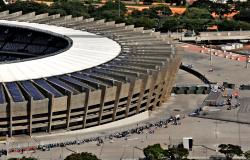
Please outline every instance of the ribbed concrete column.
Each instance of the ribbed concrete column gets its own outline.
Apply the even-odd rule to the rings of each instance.
[[[9,131],[8,136],[11,137],[12,137],[12,130],[13,132],[12,126],[13,120],[12,116],[13,118],[12,111],[13,103],[14,103],[8,90],[4,83],[3,82],[3,87],[4,91],[7,96],[6,95],[6,99],[8,103],[6,111],[7,112],[7,116],[8,120],[7,119],[8,125],[8,133]]]
[[[169,69],[168,69],[165,75],[164,80],[165,82],[163,86],[162,85],[163,89],[162,94],[160,101],[160,105],[164,102],[166,91],[167,93],[167,88],[169,84],[169,78],[170,80],[169,76],[170,78],[170,73]]]
[[[101,96],[100,103],[99,118],[98,125],[102,124],[101,123],[102,118],[103,108],[105,102],[106,92],[107,87],[105,86],[101,86]]]
[[[114,105],[113,113],[112,117],[112,121],[115,121],[116,117],[117,110],[119,103],[120,97],[122,86],[122,82],[116,82],[115,85],[117,87],[116,91],[116,95]]]
[[[85,128],[86,124],[87,116],[88,112],[88,108],[89,96],[90,90],[88,89],[86,89],[85,96],[84,108],[83,121],[83,128]]]
[[[142,81],[140,89],[140,93],[138,101],[136,110],[136,114],[138,114],[140,111],[141,103],[143,99],[143,98],[146,88],[148,81],[148,75],[142,75],[142,77],[141,75]]]
[[[156,106],[159,98],[158,99],[159,95],[163,92],[162,88],[163,90],[163,84],[166,73],[166,69],[164,69],[166,68],[162,69],[160,78],[157,89],[156,90],[156,94],[153,107],[154,110]]]
[[[153,71],[152,76],[150,87],[148,95],[147,103],[145,111],[146,110],[150,109],[149,108],[150,103],[154,90],[155,85],[158,75],[158,71]]]
[[[67,101],[67,107],[66,122],[66,129],[69,130],[70,119],[71,115],[71,103],[72,93],[68,93],[67,96],[68,96]]]
[[[48,112],[49,110],[48,117],[49,121],[48,126],[48,133],[51,133],[52,124],[53,112],[54,101],[54,97],[52,94],[49,98],[49,105]]]
[[[168,96],[169,96],[172,89],[172,86],[175,80],[176,75],[178,70],[181,63],[181,59],[177,54],[177,56],[173,58],[169,64],[168,74],[167,72],[166,77],[167,79],[165,81],[164,91],[163,93],[161,102],[165,101]]]
[[[130,85],[128,94],[127,105],[126,103],[125,117],[128,117],[129,109],[131,103],[132,97],[134,92],[135,82],[136,79],[131,79],[130,81]]]
[[[8,107],[9,109],[8,113],[9,119],[9,137],[12,137],[12,130],[13,132],[12,125],[13,121],[12,116],[12,107],[13,103],[11,101],[8,106],[10,107]]]
[[[7,11],[0,12],[0,17],[3,17],[9,15],[9,10],[5,10]]]
[[[32,108],[33,104],[33,99],[31,96],[28,103],[28,109],[29,123],[29,135],[32,136],[32,128],[33,116],[33,111],[32,110],[33,106]]]

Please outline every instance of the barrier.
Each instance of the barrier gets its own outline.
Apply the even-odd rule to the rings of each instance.
[[[180,66],[180,70],[181,69],[191,74],[192,74],[198,78],[203,82],[206,84],[209,84],[210,88],[211,86],[210,85],[211,83],[206,77],[197,71],[192,69],[188,67],[183,65],[182,63]]]
[[[250,90],[250,85],[243,85],[245,84],[239,86],[241,87],[238,89],[243,90]]]
[[[226,82],[223,82],[223,86],[226,88],[234,89],[235,88],[235,84],[230,83]]]
[[[172,93],[179,94],[209,94],[210,92],[210,86],[208,85],[193,85],[191,86],[176,86],[172,88]]]

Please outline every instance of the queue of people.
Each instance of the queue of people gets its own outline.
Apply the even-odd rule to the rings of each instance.
[[[46,144],[40,144],[36,146],[31,146],[24,148],[25,147],[19,148],[12,148],[8,149],[8,153],[15,152],[23,153],[25,151],[30,151],[30,147],[35,152],[36,150],[45,151],[49,151],[53,148],[59,147],[63,147],[75,145],[79,145],[87,143],[96,143],[97,146],[99,146],[105,142],[106,141],[110,141],[116,139],[125,138],[123,139],[127,140],[129,136],[136,134],[141,134],[146,133],[146,137],[148,133],[149,134],[154,134],[155,130],[158,128],[167,128],[168,124],[176,125],[180,124],[180,116],[178,115],[176,116],[170,116],[170,118],[160,120],[153,122],[149,122],[142,124],[137,124],[135,128],[128,129],[121,131],[109,134],[110,135],[99,136],[90,138],[86,138],[80,139],[82,138],[77,138],[74,140],[66,140],[63,142],[58,142]],[[7,154],[7,150],[2,150],[1,152],[0,150],[0,154],[2,153]]]

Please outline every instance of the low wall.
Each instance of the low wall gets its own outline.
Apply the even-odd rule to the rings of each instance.
[[[177,94],[209,94],[210,92],[210,86],[208,85],[194,85],[190,86],[177,86],[173,87],[172,92],[172,93]]]
[[[209,84],[210,86],[211,83],[206,77],[197,71],[192,69],[188,67],[183,65],[184,64],[181,64],[180,69],[181,69],[191,74],[192,74],[198,78],[203,82],[206,84]]]

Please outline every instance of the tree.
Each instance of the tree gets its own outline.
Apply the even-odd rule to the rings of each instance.
[[[163,148],[159,145],[161,144],[155,144],[151,146],[149,146],[143,149],[144,154],[146,158],[146,160],[155,160],[172,159],[180,160],[182,159],[186,159],[189,153],[189,151],[183,147],[183,144],[179,144],[176,146],[171,147],[166,150],[162,149]]]
[[[243,21],[250,22],[250,7],[249,9],[247,8],[245,9],[241,9],[239,13],[234,16],[234,19],[237,20]]]
[[[123,22],[124,20],[124,18],[123,17],[119,17],[119,11],[115,10],[104,10],[100,16],[98,16],[98,19],[105,19],[107,21],[116,21],[116,23]]]
[[[235,155],[240,156],[243,154],[243,153],[240,146],[236,145],[228,144],[221,144],[217,147],[219,147],[219,152],[225,155],[226,159],[228,160],[232,160],[232,159]]]
[[[224,21],[219,21],[217,22],[218,30],[223,31],[229,31],[236,30],[240,30],[239,22],[232,20],[222,20]]]
[[[208,10],[208,9],[203,8],[199,8],[191,7],[193,8],[189,8],[185,11],[184,16],[185,17],[189,19],[212,19],[212,17],[209,11]]]
[[[248,160],[250,160],[250,150],[249,150],[245,152],[244,153],[244,157]]]
[[[48,11],[46,11],[50,14],[48,15],[60,14],[60,16],[64,16],[67,15],[66,11],[65,11],[62,9],[48,9]]]
[[[133,24],[137,27],[144,27],[146,29],[151,29],[157,27],[157,19],[155,19],[147,17],[138,17],[140,18],[129,17],[126,21],[127,24]]]
[[[156,10],[148,9],[143,9],[142,11],[136,10],[132,11],[131,16],[134,18],[148,17],[149,18],[159,18],[158,14]]]
[[[110,0],[108,1],[101,7],[96,10],[100,10],[102,11],[107,10],[119,10],[120,7],[121,15],[126,13],[127,12],[127,8],[126,8],[125,4],[117,0],[113,2],[113,1]]]
[[[11,13],[19,11],[22,11],[23,14],[33,12],[37,12],[35,13],[39,14],[47,12],[49,7],[45,4],[35,3],[37,2],[31,1],[18,1],[15,3],[6,5],[4,8],[4,10],[9,10]]]
[[[66,157],[65,160],[99,160],[94,154],[86,152],[81,152],[83,153],[74,153]]]
[[[193,7],[198,8],[203,8],[208,9],[210,13],[214,13],[220,16],[219,17],[221,20],[223,16],[225,14],[231,13],[234,10],[230,9],[232,8],[230,5],[222,3],[216,3],[209,0],[199,0],[193,3],[193,4],[188,7],[191,8]]]
[[[244,30],[250,30],[250,23],[242,21],[238,21],[238,23],[239,29]]]
[[[212,3],[212,5],[210,7],[210,12],[213,13],[213,12],[218,15],[219,15],[219,18],[222,19],[222,16],[223,18],[224,14],[228,14],[232,12],[231,8],[228,4],[218,3]]]
[[[6,5],[3,0],[0,0],[0,8],[1,12],[3,10],[5,10],[6,6]]]
[[[190,4],[189,8],[193,7],[198,8],[204,8],[209,9],[210,7],[213,3],[212,1],[208,0],[199,0],[195,1],[191,6]]]
[[[150,145],[147,147],[143,149],[144,154],[146,158],[146,160],[163,160],[165,158],[166,152],[160,145],[161,144],[155,144],[151,146]]]
[[[110,1],[106,2],[103,6],[92,10],[93,12],[91,13],[89,12],[91,16],[96,18],[97,19],[102,19],[113,20],[124,21],[124,17],[127,11],[127,9],[124,3],[120,2],[117,0],[115,1]],[[110,14],[112,15],[109,15]]]
[[[143,3],[147,5],[151,5],[153,2],[153,0],[143,0]]]
[[[181,159],[179,160],[186,158],[188,158],[186,157],[190,154],[189,153],[188,149],[184,148],[183,144],[181,144],[183,143],[179,144],[175,147],[174,145],[172,148],[169,148],[169,153],[172,153],[169,155],[175,155],[173,156],[177,159]]]
[[[206,19],[188,19],[184,17],[180,19],[180,23],[183,27],[184,28],[189,30],[200,31],[206,30],[207,27],[211,21],[212,20]]]
[[[85,18],[88,18],[89,16],[87,7],[81,2],[79,1],[68,1],[70,2],[58,1],[60,2],[53,3],[51,7],[50,8],[55,10],[56,9],[60,9],[60,11],[64,10],[65,11],[67,15],[72,15],[73,17],[82,16]]]
[[[164,16],[168,16],[172,15],[172,11],[171,10],[168,6],[164,5],[156,5],[158,6],[154,6],[149,9],[154,11],[159,15]]]
[[[168,17],[162,20],[162,24],[159,29],[161,32],[175,31],[179,29],[180,22],[178,18],[179,17]]]
[[[245,2],[241,2],[239,1],[235,2],[235,7],[234,7],[236,11],[241,11],[243,9],[250,9],[250,1],[249,0]]]

